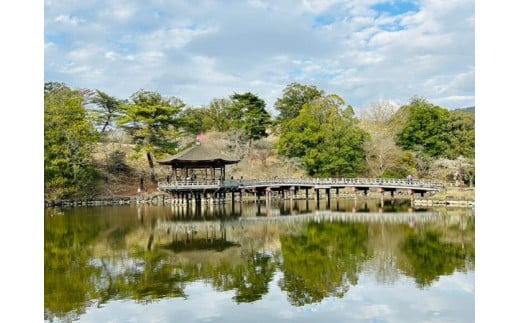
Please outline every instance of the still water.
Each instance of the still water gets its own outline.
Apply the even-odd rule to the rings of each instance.
[[[249,203],[206,206],[129,206],[87,207],[46,210],[44,240],[44,316],[46,322],[373,322],[474,322],[475,300],[475,229],[474,212],[470,209],[411,209],[407,200],[382,207],[375,202],[332,201],[326,205],[317,205],[312,201],[281,201],[274,203]]]

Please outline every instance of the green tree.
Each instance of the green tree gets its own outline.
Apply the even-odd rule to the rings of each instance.
[[[451,135],[448,131],[447,126],[450,114],[448,110],[434,105],[422,98],[414,97],[408,106],[402,107],[402,109],[409,109],[409,116],[401,132],[397,134],[397,143],[407,150],[418,151],[424,152],[427,156],[436,157],[441,157],[446,156],[449,149],[449,138]]]
[[[88,119],[84,105],[84,97],[77,91],[69,88],[62,84],[54,83],[46,83],[44,98],[44,172],[45,194],[51,198],[77,198],[90,197],[96,194],[99,182],[99,177],[94,166],[92,155],[98,139],[98,134]]]
[[[204,119],[204,124],[211,124],[211,128],[219,132],[224,132],[229,130],[231,126],[231,118],[230,114],[232,103],[231,99],[223,98],[215,99],[211,101],[207,110],[207,114]]]
[[[364,153],[363,146],[369,135],[357,125],[358,121],[354,117],[354,112],[351,106],[342,109],[344,102],[342,98],[336,95],[327,95],[304,105],[298,116],[287,122],[282,131],[278,144],[278,152],[286,157],[301,157],[308,174],[323,177],[333,176],[338,177],[356,176],[364,167]]]
[[[472,159],[475,157],[475,119],[474,114],[465,112],[460,110],[451,112],[450,113],[446,127],[447,127],[447,133],[451,134],[447,138],[449,145],[449,150],[446,152],[446,156],[451,159],[455,159],[462,156]]]
[[[89,102],[95,106],[91,109],[94,114],[94,121],[97,127],[101,128],[99,134],[104,135],[107,130],[112,123],[119,117],[121,113],[121,109],[123,102],[99,90],[95,90],[95,94]]]
[[[200,133],[206,132],[212,128],[212,124],[206,119],[208,114],[208,109],[203,107],[201,108],[189,108],[185,109],[180,113],[179,118],[179,126],[187,133],[191,135],[196,135]]]
[[[236,93],[231,96],[232,104],[230,108],[230,114],[232,121],[232,128],[242,131],[246,136],[249,142],[249,148],[253,140],[258,140],[268,136],[266,131],[268,126],[271,124],[271,117],[265,109],[265,102],[254,94],[247,92],[248,93],[240,94]]]
[[[118,119],[118,123],[128,132],[133,139],[135,144],[135,151],[137,155],[143,151],[146,155],[150,168],[152,181],[155,180],[153,156],[162,156],[166,154],[173,154],[177,147],[177,143],[175,139],[178,134],[179,119],[175,117],[181,111],[184,106],[183,102],[176,98],[163,98],[160,93],[141,90],[132,94],[130,103],[123,106],[123,115]]]
[[[314,100],[323,96],[325,91],[317,89],[315,86],[309,86],[298,83],[292,83],[287,85],[283,92],[283,96],[277,99],[274,106],[279,112],[277,119],[277,122],[284,123],[298,116],[304,104],[310,103]]]

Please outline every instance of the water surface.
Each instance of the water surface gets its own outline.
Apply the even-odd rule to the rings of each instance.
[[[292,201],[265,203],[250,203],[204,206],[124,206],[47,209],[45,217],[45,239],[44,300],[45,322],[79,321],[85,322],[318,322],[473,322],[475,309],[474,248],[474,215],[471,209],[411,209],[407,201],[388,203],[383,208],[375,202],[333,201],[319,205],[312,201]]]

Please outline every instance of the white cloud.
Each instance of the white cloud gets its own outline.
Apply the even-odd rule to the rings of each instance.
[[[462,102],[456,97],[474,98],[474,4],[472,0],[443,2],[425,0],[419,3],[419,11],[393,15],[375,12],[370,6],[378,1],[324,1],[282,2],[263,0],[252,0],[247,2],[203,1],[196,6],[188,1],[142,3],[138,1],[109,0],[88,2],[46,1],[45,8],[45,81],[59,81],[77,87],[99,88],[112,95],[125,98],[140,88],[152,87],[165,95],[178,94],[190,105],[207,104],[212,98],[229,96],[234,92],[250,91],[260,96],[271,107],[286,85],[295,81],[338,94],[353,106],[366,106],[375,100],[387,99],[405,103],[413,94],[441,102],[445,107],[456,108]],[[76,62],[76,74],[70,73],[69,61]],[[78,70],[77,66],[89,66]]]
[[[55,22],[62,23],[66,25],[76,26],[77,25],[81,23],[84,23],[86,20],[71,16],[63,14],[61,14],[54,19]]]
[[[315,13],[321,13],[325,11],[335,4],[341,2],[341,0],[303,0],[303,8],[307,11]]]

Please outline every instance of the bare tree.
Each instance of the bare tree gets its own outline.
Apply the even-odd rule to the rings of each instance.
[[[361,112],[361,127],[370,134],[370,140],[365,143],[364,147],[365,151],[367,172],[369,176],[376,177],[382,177],[390,170],[396,170],[402,167],[402,163],[403,151],[396,145],[392,131],[389,125],[396,110],[396,106],[389,101],[380,101],[373,104],[368,108]]]

